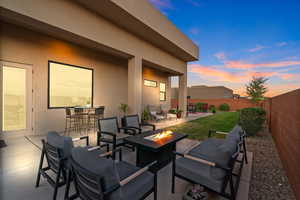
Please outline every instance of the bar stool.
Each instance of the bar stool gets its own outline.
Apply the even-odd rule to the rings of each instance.
[[[92,125],[92,126],[95,132],[96,130],[96,128],[98,119],[100,119],[104,118],[104,114],[105,106],[100,106],[95,108],[94,113],[90,114],[89,115],[89,124]]]
[[[65,135],[70,135],[70,131],[76,129],[76,117],[74,111],[74,109],[72,108],[65,108],[66,117],[65,128]]]

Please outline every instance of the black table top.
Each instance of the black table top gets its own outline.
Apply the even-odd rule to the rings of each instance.
[[[149,149],[147,150],[155,151],[159,151],[161,147],[162,148],[167,145],[173,144],[187,137],[187,136],[188,135],[174,132],[173,131],[172,135],[165,138],[161,138],[161,139],[154,141],[143,138],[160,132],[163,130],[157,130],[155,131],[151,131],[145,132],[141,134],[135,136],[131,136],[123,139],[130,144],[140,147],[143,147]]]

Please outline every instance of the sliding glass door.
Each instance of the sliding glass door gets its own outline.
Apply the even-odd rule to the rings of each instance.
[[[1,62],[1,66],[2,84],[1,93],[2,99],[1,103],[2,111],[1,109],[2,117],[1,115],[2,121],[1,126],[3,132],[19,132],[30,133],[32,130],[32,83],[32,70],[30,65],[25,65],[16,63],[6,62]]]

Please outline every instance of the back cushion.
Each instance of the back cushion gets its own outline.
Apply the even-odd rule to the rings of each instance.
[[[56,132],[48,132],[47,137],[47,142],[51,145],[57,148],[61,149],[63,158],[66,158],[70,156],[71,155],[71,151],[73,147],[73,142],[71,137],[65,136],[61,136]]]
[[[138,117],[136,116],[128,116],[124,119],[126,119],[126,125],[129,126],[139,128],[139,124]]]
[[[118,133],[117,120],[114,118],[110,119],[100,119],[99,121],[100,125],[99,129],[102,131],[113,133]]]
[[[104,192],[105,191],[114,186],[119,184],[120,180],[116,165],[114,161],[110,159],[99,157],[98,155],[94,154],[93,154],[86,149],[82,147],[77,147],[72,149],[72,158],[83,168],[91,172],[100,176],[102,181],[101,182],[101,188]],[[113,195],[108,199],[121,199],[122,194],[121,193],[121,189],[116,190],[118,191],[113,192]]]

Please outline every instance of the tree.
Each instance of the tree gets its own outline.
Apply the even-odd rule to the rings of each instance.
[[[247,84],[246,85],[246,92],[249,97],[250,97],[253,102],[258,103],[259,101],[264,100],[264,95],[268,90],[266,86],[266,81],[267,83],[268,79],[264,77],[252,77],[252,80]]]

